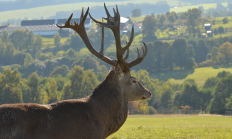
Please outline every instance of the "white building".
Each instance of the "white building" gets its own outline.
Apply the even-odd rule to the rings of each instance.
[[[60,28],[57,27],[56,24],[63,25],[64,25],[67,19],[47,19],[45,20],[24,20],[21,22],[21,26],[9,26],[4,28],[0,28],[0,36],[2,30],[6,30],[11,34],[14,30],[21,29],[32,31],[34,32],[34,35],[36,35],[40,34],[42,36],[52,36],[56,34]],[[90,19],[91,18],[86,18],[85,22],[85,26],[86,30],[87,30],[92,27],[92,23]],[[79,18],[73,18],[70,22],[70,23],[74,23],[75,20],[78,24],[80,20]],[[73,30],[71,29],[63,29],[65,30],[69,30],[70,34]]]
[[[124,17],[120,17],[120,35],[123,35],[123,33],[127,32],[127,27],[129,23],[129,19]]]

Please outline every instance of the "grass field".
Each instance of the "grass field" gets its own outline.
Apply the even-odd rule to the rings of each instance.
[[[177,83],[179,84],[183,83],[185,79],[194,79],[199,86],[203,86],[206,80],[210,77],[215,77],[219,72],[224,71],[222,70],[228,71],[232,73],[232,66],[230,65],[231,66],[217,67],[218,68],[208,67],[199,68],[187,70],[180,71],[182,70],[173,71],[163,72],[158,73],[150,74],[153,78],[157,78],[157,79],[166,81],[168,80],[173,83]]]
[[[91,11],[91,7],[98,6],[103,6],[103,2],[82,2],[80,3],[64,4],[60,5],[48,6],[34,8],[28,9],[14,10],[12,11],[0,12],[0,22],[6,21],[9,19],[16,19],[20,18],[23,19],[26,17],[29,19],[38,18],[40,19],[41,17],[46,18],[47,18],[56,14],[56,12],[61,11],[71,11],[80,9],[85,6],[85,10],[88,7],[90,7],[90,13]],[[106,5],[125,5],[129,3],[149,3],[154,4],[161,0],[129,0],[127,1],[122,1],[106,2]],[[174,6],[178,4],[178,0],[165,0],[167,1],[169,5]]]
[[[120,130],[106,139],[172,139],[176,138],[183,139],[232,139],[232,123],[232,117],[221,116],[215,115],[155,115],[151,116],[130,116]]]
[[[195,5],[187,6],[179,7],[171,8],[170,11],[175,11],[176,13],[188,11],[186,10],[193,8],[198,8],[199,6],[203,6],[204,8],[204,10],[208,10],[210,8],[216,8],[216,3],[211,3],[213,4],[205,4]],[[221,3],[225,6],[227,6],[227,3]]]
[[[55,47],[54,40],[54,38],[47,38],[43,37],[43,47],[41,48],[50,48]],[[68,38],[61,38],[61,41],[60,39],[61,44],[64,44],[66,42]]]

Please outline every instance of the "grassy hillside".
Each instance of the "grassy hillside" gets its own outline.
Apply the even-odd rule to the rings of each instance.
[[[222,70],[228,71],[232,73],[232,65],[228,66],[220,67],[206,67],[193,69],[180,71],[181,70],[175,71],[161,72],[159,73],[151,74],[151,76],[160,80],[168,81],[166,80],[168,80],[173,83],[177,83],[179,84],[183,83],[185,79],[194,79],[199,86],[203,86],[206,80],[211,77],[215,77],[219,72],[224,71]]]
[[[187,6],[179,7],[171,8],[170,11],[174,11],[178,13],[179,12],[184,12],[191,8],[198,8],[199,6],[203,6],[204,8],[204,10],[206,10],[210,8],[216,8],[216,3],[211,3],[213,4],[205,4],[195,5]],[[227,6],[227,3],[221,3],[225,6]]]
[[[232,121],[231,117],[218,116],[206,115],[195,116],[191,115],[186,116],[182,115],[155,115],[151,116],[130,116],[120,130],[116,133],[107,138],[108,139],[154,139],[158,138],[160,139],[169,138],[194,139],[198,138],[203,139],[213,139],[226,138],[228,139],[232,137],[232,125],[227,123],[231,123]]]
[[[18,19],[19,18],[23,19],[26,17],[29,19],[38,18],[42,18],[40,17],[47,18],[56,14],[56,12],[61,11],[71,11],[80,9],[83,7],[87,8],[88,7],[99,6],[103,6],[103,2],[81,2],[83,3],[65,4],[61,5],[47,6],[35,8],[18,10],[2,12],[0,12],[0,22],[7,21],[8,19],[12,19],[14,18]],[[154,4],[161,0],[142,0],[144,1],[138,0],[130,0],[126,1],[122,1],[108,2],[105,4],[110,5],[124,5],[130,3],[135,3],[133,4],[140,3],[149,3]],[[174,6],[178,4],[178,0],[165,0],[167,1],[169,5]],[[90,11],[91,13],[91,8]]]

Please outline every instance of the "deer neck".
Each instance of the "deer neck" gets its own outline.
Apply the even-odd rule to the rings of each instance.
[[[126,120],[128,113],[128,97],[121,94],[125,94],[119,84],[115,74],[112,70],[107,76],[106,78],[99,86],[94,89],[93,93],[90,97],[90,101],[92,101],[93,106],[96,112],[94,112],[99,114],[100,115],[96,115],[101,123],[101,124],[105,130],[105,137],[117,131],[123,124]]]

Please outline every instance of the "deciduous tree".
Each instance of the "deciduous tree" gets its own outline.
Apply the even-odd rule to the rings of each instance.
[[[79,96],[83,96],[80,93],[81,88],[84,75],[84,68],[79,66],[74,66],[68,75],[68,76],[71,81],[71,90],[73,94],[73,98],[82,98]]]
[[[41,50],[42,46],[43,46],[43,42],[42,37],[38,34],[36,37],[35,43],[34,44],[33,51],[36,51]]]
[[[142,15],[142,13],[141,9],[135,9],[131,11],[131,16],[134,17],[138,17]]]
[[[162,27],[167,18],[166,14],[161,14],[159,18],[159,23]]]
[[[180,38],[177,39],[176,38],[172,46],[173,56],[173,62],[182,69],[182,68],[186,62],[185,63],[186,58],[186,54],[187,44],[186,39]]]
[[[226,63],[228,66],[232,59],[232,44],[229,42],[227,42],[225,43],[221,46],[220,45],[219,49],[220,55],[221,53],[219,60],[220,58],[221,62]]]
[[[59,100],[58,97],[57,90],[58,88],[56,80],[53,78],[49,81],[48,86],[48,91],[49,103],[51,103],[55,102]]]
[[[200,40],[199,39],[198,44],[195,50],[195,59],[197,63],[199,63],[205,61],[208,53],[208,46],[207,48],[206,44],[204,40]]]
[[[9,41],[9,36],[8,38],[9,32],[6,30],[2,30],[1,33],[1,41],[5,43]]]
[[[33,63],[34,60],[33,60],[32,56],[28,53],[27,52],[26,57],[24,60],[24,66],[28,66],[29,64]]]
[[[2,74],[0,74],[0,102],[1,104],[10,103],[22,103],[23,101],[23,97],[21,87],[21,81],[20,74],[17,69],[12,71],[8,68],[7,70],[6,68]]]
[[[196,28],[199,23],[199,19],[201,16],[202,11],[201,10],[197,8],[192,8],[194,9],[189,9],[187,13],[187,18],[186,22],[189,32],[189,34],[193,33],[194,38],[196,33]]]
[[[60,37],[59,33],[56,33],[54,37],[54,43],[56,47],[59,47],[60,45],[61,35]]]
[[[157,30],[157,26],[158,20],[154,17],[150,15],[147,15],[142,22],[143,26],[142,27],[142,32],[144,39],[144,41],[152,41],[152,42],[156,40],[157,38],[155,35],[155,31]]]
[[[29,102],[34,103],[38,103],[39,99],[40,91],[39,93],[38,86],[39,88],[40,79],[39,75],[35,72],[34,72],[28,77],[27,81],[27,85],[29,86],[31,92],[30,95],[31,101]]]

